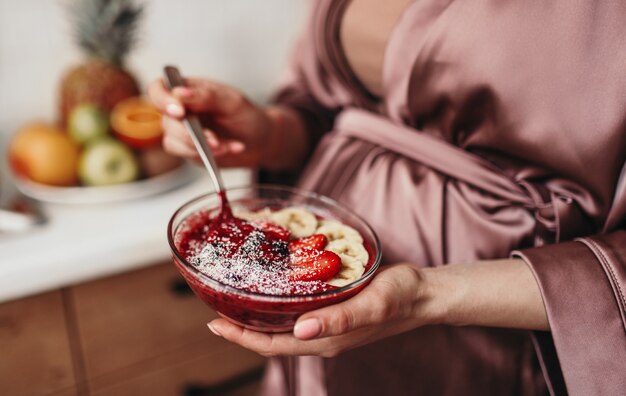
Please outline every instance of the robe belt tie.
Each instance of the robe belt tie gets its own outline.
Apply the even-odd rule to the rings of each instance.
[[[546,186],[533,183],[523,180],[515,180],[508,177],[492,163],[485,159],[426,133],[391,121],[383,117],[361,109],[349,108],[341,112],[337,117],[334,128],[338,136],[352,137],[369,142],[409,158],[453,179],[469,184],[476,188],[500,198],[513,205],[523,206],[533,213],[536,221],[535,245],[556,242],[562,238],[562,225],[573,209],[571,198],[549,190]]]

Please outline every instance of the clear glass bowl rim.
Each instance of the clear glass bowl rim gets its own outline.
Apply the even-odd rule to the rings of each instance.
[[[315,300],[331,297],[356,288],[370,279],[379,267],[382,254],[379,238],[367,221],[360,216],[331,198],[315,193],[291,187],[272,184],[252,184],[250,185],[226,188],[226,193],[244,190],[253,190],[258,189],[280,191],[299,195],[306,198],[312,198],[345,212],[357,219],[372,236],[376,256],[372,265],[366,273],[359,279],[347,285],[334,289],[305,295],[291,296],[274,295],[259,293],[238,289],[213,279],[200,272],[184,259],[177,249],[174,240],[174,219],[185,209],[203,200],[207,200],[217,196],[218,192],[212,192],[198,196],[186,202],[177,209],[171,217],[168,223],[167,232],[168,241],[171,250],[177,260],[195,277],[214,288],[221,289],[234,294],[253,298],[254,300],[265,301],[296,302]]]

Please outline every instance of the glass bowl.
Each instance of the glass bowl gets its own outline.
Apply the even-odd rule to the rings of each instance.
[[[303,295],[268,295],[235,288],[217,281],[200,272],[187,261],[179,250],[181,242],[181,232],[187,225],[187,221],[194,221],[192,215],[207,211],[216,211],[220,203],[219,196],[215,193],[206,194],[193,199],[181,206],[173,215],[168,225],[168,240],[173,256],[174,263],[190,287],[198,297],[223,317],[239,325],[256,331],[271,332],[284,332],[291,331],[298,317],[304,313],[346,300],[359,292],[372,278],[380,264],[381,253],[379,240],[372,228],[361,218],[332,199],[316,194],[282,186],[268,185],[257,185],[230,189],[225,191],[234,211],[239,209],[258,210],[267,207],[273,210],[294,206],[305,208],[321,218],[337,220],[356,229],[363,237],[365,246],[369,253],[369,261],[361,278],[347,285],[318,293]]]

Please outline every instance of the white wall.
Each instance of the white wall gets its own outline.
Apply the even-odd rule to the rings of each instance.
[[[267,98],[283,67],[290,47],[303,24],[308,7],[308,0],[142,0],[147,6],[147,14],[141,28],[142,38],[138,48],[129,59],[129,67],[144,85],[160,75],[162,66],[167,63],[178,64],[185,74],[208,76],[234,84],[259,101]],[[0,160],[0,168],[4,166],[5,149],[7,137],[26,121],[35,119],[54,120],[56,109],[56,90],[59,79],[65,69],[80,60],[81,56],[72,43],[70,26],[62,4],[68,0],[0,0]]]

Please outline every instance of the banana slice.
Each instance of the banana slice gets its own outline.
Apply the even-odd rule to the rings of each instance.
[[[294,237],[299,238],[311,235],[316,231],[318,221],[314,214],[302,208],[286,208],[275,212],[271,213],[270,221],[271,221],[284,228],[288,229]]]
[[[351,227],[334,220],[321,220],[319,226],[315,231],[316,234],[323,234],[327,237],[329,241],[341,240],[343,239],[355,242],[356,243],[361,244],[363,243],[363,239],[358,231]]]
[[[368,261],[369,257],[367,250],[363,247],[362,242],[357,242],[346,239],[338,239],[329,242],[325,249],[335,253],[341,258],[342,266],[338,274],[326,283],[339,287],[346,285],[355,281],[363,275],[365,267]]]
[[[341,269],[337,275],[328,281],[326,282],[333,286],[340,287],[344,286],[353,282],[360,278],[363,274],[364,270],[364,265],[356,259],[350,256],[344,254],[338,253],[339,257],[341,258],[342,264]]]
[[[233,215],[238,218],[248,221],[263,220],[268,220],[272,214],[272,211],[266,207],[257,211],[251,211],[244,208],[233,208]]]
[[[347,239],[341,239],[335,240],[329,242],[325,249],[333,252],[341,256],[347,256],[359,262],[363,268],[364,268],[368,261],[369,255],[367,251],[361,243],[352,241]]]

